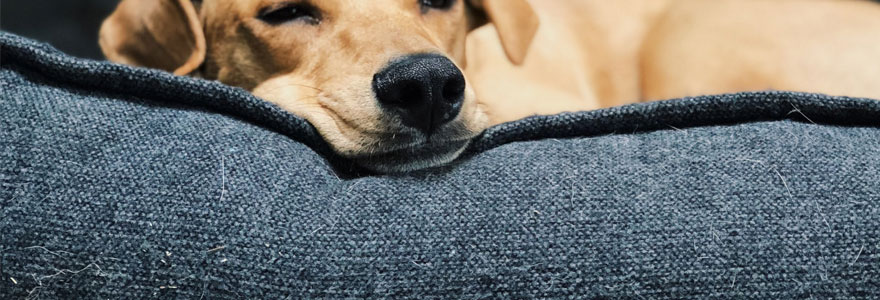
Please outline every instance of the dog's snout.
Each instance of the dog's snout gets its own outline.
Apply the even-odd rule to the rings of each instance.
[[[374,92],[378,101],[387,111],[397,114],[405,125],[418,129],[427,135],[432,134],[435,129],[455,119],[461,109],[466,84],[462,72],[446,57],[434,54],[417,54],[408,56],[393,62],[375,75],[372,83]]]

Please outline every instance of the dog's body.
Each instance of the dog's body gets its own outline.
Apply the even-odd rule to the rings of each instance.
[[[753,0],[599,0],[544,1],[530,1],[541,18],[541,26],[523,64],[518,66],[506,60],[492,26],[481,27],[470,34],[467,46],[468,64],[465,72],[494,123],[511,121],[532,115],[601,108],[643,101],[754,90],[789,90],[840,95],[880,98],[880,4],[871,1]]]
[[[880,3],[856,0],[520,0],[334,0],[202,0],[124,0],[102,28],[101,45],[110,60],[200,76],[241,87],[309,120],[339,153],[377,171],[405,171],[449,162],[486,126],[538,114],[594,109],[641,101],[751,90],[790,90],[880,98]]]

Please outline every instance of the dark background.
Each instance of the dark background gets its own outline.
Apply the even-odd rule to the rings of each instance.
[[[95,59],[104,59],[98,44],[98,32],[102,20],[111,14],[119,0],[0,0],[0,30],[47,42],[66,53],[76,56]]]

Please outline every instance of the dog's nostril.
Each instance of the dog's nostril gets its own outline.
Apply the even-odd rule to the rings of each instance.
[[[445,111],[439,111],[435,116],[443,123],[452,121],[457,115],[461,108],[462,100],[464,96],[465,84],[464,78],[461,76],[454,76],[445,83],[442,90],[442,106],[447,107]]]
[[[397,103],[393,104],[400,107],[405,109],[414,107],[420,105],[420,99],[424,97],[425,92],[420,83],[413,81],[407,81],[399,87],[398,92],[397,99]]]
[[[443,89],[442,94],[443,100],[452,103],[458,102],[463,97],[465,88],[465,83],[463,77],[457,77],[450,78],[446,83]]]

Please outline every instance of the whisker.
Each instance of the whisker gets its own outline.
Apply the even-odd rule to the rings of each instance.
[[[304,87],[313,89],[318,91],[322,93],[324,92],[323,90],[317,87],[315,87],[307,85],[294,83],[290,83],[290,85],[294,85]]]
[[[265,90],[267,92],[272,92],[292,86],[303,87],[315,90],[319,92],[320,93],[325,93],[322,89],[315,87],[303,84],[293,83],[287,83],[285,84],[280,86],[276,86]]]
[[[298,101],[296,102],[303,100],[309,99],[318,98],[321,96],[319,95],[313,95],[315,96],[310,96],[298,98],[293,101]],[[315,105],[314,103],[313,105]]]

